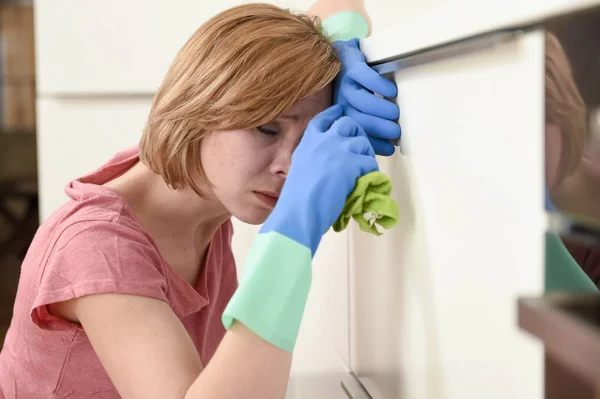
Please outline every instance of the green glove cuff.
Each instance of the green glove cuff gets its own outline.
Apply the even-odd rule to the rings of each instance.
[[[311,254],[310,249],[279,233],[271,231],[257,236],[250,250],[245,266],[242,281],[227,306],[222,316],[222,322],[228,330],[236,319],[263,339],[284,350],[291,353],[295,345],[312,279]]]
[[[396,225],[399,217],[398,207],[395,201],[390,197],[392,190],[392,183],[388,176],[381,172],[375,171],[362,176],[357,181],[354,189],[347,199],[343,210],[339,217],[333,225],[333,231],[339,232],[345,229],[352,217],[358,223],[361,230],[372,233],[376,235],[381,235],[384,229],[389,229]]]
[[[368,22],[362,14],[354,11],[343,11],[331,15],[322,21],[322,28],[331,41],[346,41],[354,38],[363,39],[367,37],[369,29]]]

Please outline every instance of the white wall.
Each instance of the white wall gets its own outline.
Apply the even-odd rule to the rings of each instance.
[[[150,107],[150,99],[124,97],[117,99],[106,98],[94,100],[83,98],[59,99],[41,95],[37,101],[37,113],[38,159],[41,215],[43,219],[65,202],[64,187],[70,179],[89,173],[104,164],[114,153],[135,145],[138,141]]]
[[[224,9],[248,2],[243,0],[209,1],[171,0],[168,4],[161,0],[105,0],[100,2],[71,0],[43,1],[36,1],[37,82],[38,92],[42,95],[53,93],[153,93],[157,88],[173,57],[191,35],[203,22]],[[305,10],[310,4],[308,0],[268,1],[268,2]]]

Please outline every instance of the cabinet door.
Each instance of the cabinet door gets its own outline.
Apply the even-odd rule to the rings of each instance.
[[[140,98],[136,99],[102,100],[93,101],[82,99],[59,100],[55,99],[39,99],[37,103],[38,113],[38,126],[37,137],[41,220],[43,220],[67,200],[64,190],[65,185],[71,180],[92,172],[105,163],[119,151],[126,149],[137,144],[142,133],[150,107],[152,98]]]
[[[249,2],[242,0],[202,1],[194,0],[110,0],[96,1],[62,0],[45,1],[36,0],[35,5],[37,62],[37,89],[40,94],[57,93],[82,94],[89,93],[121,93],[125,92],[152,93],[157,89],[174,56],[196,29],[204,22],[219,12],[231,7]],[[306,9],[312,4],[310,0],[291,0],[287,1],[267,1],[283,6]]]
[[[538,344],[517,329],[516,302],[518,295],[540,294],[543,288],[544,218],[543,155],[544,59],[543,32],[531,31],[497,46],[469,54],[436,60],[395,71],[403,132],[401,152],[380,161],[380,167],[393,181],[393,196],[399,205],[400,219],[398,226],[378,238],[361,232],[353,224],[350,236],[351,346],[351,367],[373,398],[540,398],[542,391],[542,351]]]

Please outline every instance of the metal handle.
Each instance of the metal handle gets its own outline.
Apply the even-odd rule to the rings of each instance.
[[[420,50],[417,52],[403,55],[390,59],[369,63],[372,68],[380,74],[386,74],[410,67],[424,64],[455,56],[468,54],[473,52],[491,48],[511,40],[523,33],[523,29],[511,29],[513,30],[499,31],[487,33],[429,48]]]
[[[350,399],[372,399],[372,398],[360,382],[354,373],[350,372],[352,373],[347,374],[345,378],[341,382],[342,388],[348,397]]]

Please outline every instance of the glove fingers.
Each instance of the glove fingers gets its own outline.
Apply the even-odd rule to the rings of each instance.
[[[390,156],[394,154],[396,150],[394,145],[387,141],[382,139],[377,138],[369,137],[369,140],[376,154],[382,156]]]
[[[385,97],[397,97],[397,88],[395,84],[378,73],[370,67],[364,62],[358,63],[348,70],[348,75],[350,78],[364,87],[368,90],[380,94]]]
[[[365,131],[361,127],[355,120],[348,116],[345,116],[335,121],[330,130],[336,132],[341,136],[348,138],[344,142],[347,148],[352,152],[356,154],[369,155],[374,156],[375,154],[374,150]]]
[[[362,136],[363,135],[351,138],[346,142],[346,146],[352,153],[362,155],[368,155],[374,157],[375,153],[373,148],[366,135]]]
[[[398,139],[401,134],[401,128],[398,123],[385,119],[363,113],[351,106],[347,106],[345,109],[345,114],[355,120],[365,131],[369,136],[382,139],[393,140]]]
[[[320,132],[324,132],[330,129],[333,123],[341,117],[343,112],[343,108],[339,105],[333,105],[320,113],[313,117],[308,126],[306,130],[316,130]]]
[[[343,116],[335,121],[331,127],[330,130],[335,132],[341,136],[347,137],[364,136],[366,137],[366,134],[356,121],[351,118],[347,116]]]
[[[362,176],[375,171],[378,171],[379,169],[377,161],[375,157],[368,155],[362,155],[360,160],[357,162],[359,162],[360,170],[360,176]]]
[[[383,98],[377,96],[358,86],[358,84],[354,82],[350,84],[342,84],[340,88],[340,93],[352,106],[361,111],[368,114],[395,121],[399,118],[399,108],[397,104]]]

